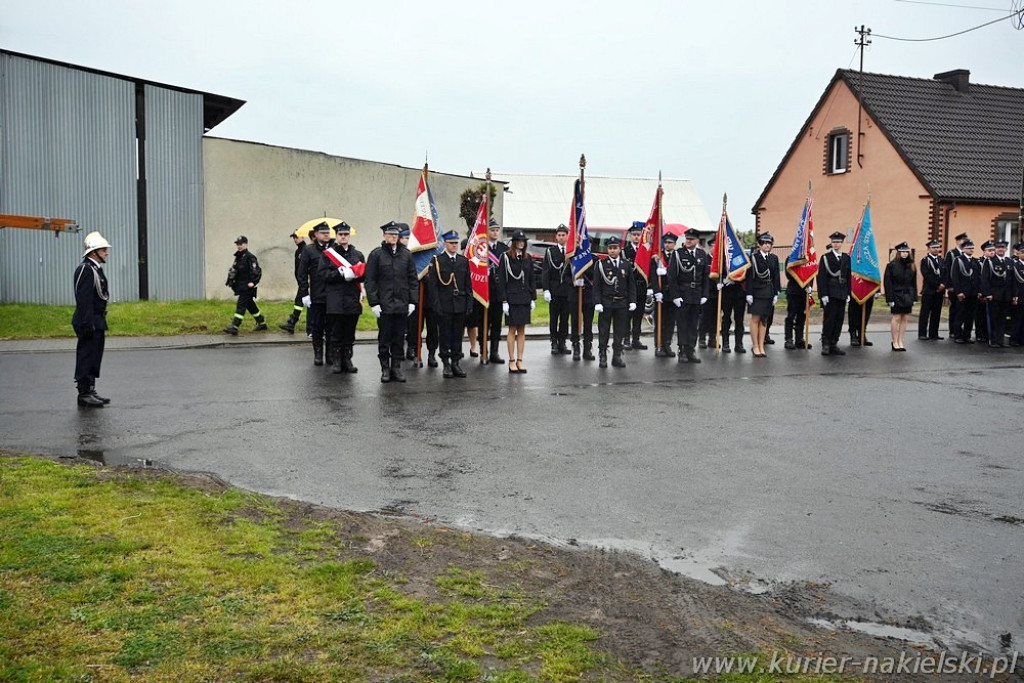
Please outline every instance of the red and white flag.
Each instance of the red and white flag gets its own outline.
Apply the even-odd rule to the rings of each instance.
[[[413,224],[410,230],[410,237],[408,247],[411,253],[438,247],[438,232],[427,182],[427,171],[425,167],[420,176],[416,197]]]
[[[467,241],[465,256],[469,260],[471,284],[474,298],[482,304],[485,308],[489,308],[489,284],[488,280],[489,266],[491,259],[488,236],[488,194],[485,190],[476,218],[472,233]]]
[[[659,184],[650,215],[646,222],[635,256],[635,267],[647,283],[651,283],[650,272],[651,260],[655,254],[660,253],[662,235],[664,231],[664,219],[662,209],[663,187]]]
[[[365,270],[365,262],[360,262],[353,265],[336,252],[333,247],[329,247],[324,252],[327,257],[337,268],[341,269],[348,268],[352,270],[356,278],[363,277]]]

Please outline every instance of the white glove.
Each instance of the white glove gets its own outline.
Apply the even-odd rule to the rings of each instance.
[[[681,298],[676,298],[672,300],[676,307],[680,307],[683,303],[683,299]]]
[[[654,295],[655,299],[658,303],[662,303],[663,301],[663,295],[660,291]]]
[[[504,302],[503,301],[502,306],[503,313],[507,315],[509,313],[510,309],[508,302]]]
[[[309,308],[311,305],[311,296],[309,295],[305,295],[307,296],[302,297],[301,301],[306,308]]]
[[[726,279],[723,284],[726,286],[734,285],[736,283],[735,282],[729,279]]]
[[[654,295],[653,289],[648,288],[646,291],[646,297],[647,295],[649,297]]]
[[[812,286],[808,286],[804,289],[807,294],[811,294],[813,290],[813,288]]]
[[[706,304],[707,300],[707,297],[702,297],[700,300],[700,304],[702,305]]]
[[[748,294],[745,298],[748,305],[752,305],[753,301],[753,296]]]
[[[600,304],[595,304],[594,310],[598,313],[603,313],[604,309],[603,304],[598,303]]]
[[[845,301],[847,304],[850,300],[850,298],[848,295],[845,299]]]
[[[351,281],[357,278],[356,277],[354,271],[350,268],[340,268],[341,273],[346,281]]]
[[[657,275],[662,276],[668,275],[667,274],[667,269],[663,267],[659,266],[656,270]]]
[[[889,302],[889,305],[890,309],[893,309],[895,305],[895,304],[894,300],[893,302]]]
[[[535,309],[536,303],[535,301],[531,301],[530,304],[530,308],[531,312]]]
[[[628,310],[631,312],[635,311],[637,307],[637,305],[635,302],[631,302],[628,307]]]
[[[724,287],[725,286],[723,283],[719,282],[716,286],[717,291],[721,291]]]
[[[544,290],[543,295],[545,302],[550,303],[552,299],[552,298],[551,294],[549,290]]]
[[[821,302],[822,306],[827,306],[829,302],[829,297],[827,296],[823,296],[825,297],[821,297]]]
[[[409,305],[408,303],[408,311],[407,315],[411,315],[415,310],[416,308],[416,304],[414,304],[410,303]]]
[[[581,278],[574,280],[574,286],[579,287],[583,287],[584,285],[584,280]]]
[[[773,296],[773,306],[775,306],[777,304],[778,300],[778,295],[774,295],[776,296]]]
[[[376,318],[380,318],[382,314],[382,309],[380,305],[379,304],[371,307],[371,309],[373,313]]]

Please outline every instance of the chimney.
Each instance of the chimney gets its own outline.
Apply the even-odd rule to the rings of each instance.
[[[970,71],[965,69],[959,69],[933,75],[935,79],[950,84],[959,92],[963,94],[969,94],[970,88]]]

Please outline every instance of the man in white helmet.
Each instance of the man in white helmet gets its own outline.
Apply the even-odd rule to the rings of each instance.
[[[78,387],[78,406],[101,408],[111,400],[100,396],[95,392],[95,381],[99,376],[105,342],[105,333],[107,329],[106,312],[109,295],[108,282],[102,268],[108,257],[110,245],[99,232],[93,232],[85,237],[85,249],[82,262],[75,269],[74,280],[76,306],[72,320],[72,325],[77,337],[75,380]]]

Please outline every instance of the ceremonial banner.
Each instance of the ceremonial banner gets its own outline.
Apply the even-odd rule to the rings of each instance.
[[[743,275],[750,266],[749,258],[724,209],[716,236],[715,247],[712,258],[710,278],[717,279],[730,278],[737,281],[741,279]]]
[[[413,253],[414,265],[420,280],[426,275],[433,256],[444,251],[443,244],[439,238],[441,231],[441,226],[436,207],[427,180],[428,170],[425,165],[420,177],[415,204],[413,223],[410,232],[409,248]]]
[[[467,242],[465,256],[469,261],[471,282],[474,298],[482,304],[485,308],[489,308],[489,285],[488,280],[489,264],[496,257],[490,253],[488,237],[488,193],[485,192],[479,208],[473,230]]]
[[[814,245],[812,209],[812,200],[809,195],[805,202],[799,225],[795,236],[791,253],[786,264],[786,270],[790,275],[801,287],[805,287],[812,282],[817,275],[818,269],[818,257]]]
[[[858,303],[862,304],[880,290],[881,276],[870,211],[870,199],[863,210],[862,216],[851,241],[851,295]]]
[[[663,189],[659,183],[649,217],[646,222],[635,257],[635,267],[646,282],[650,283],[650,267],[652,256],[660,251],[662,235],[664,228],[664,220],[662,210],[662,203]]]
[[[569,234],[575,236],[575,247],[571,255],[572,278],[577,280],[593,263],[594,256],[591,250],[589,234],[587,230],[582,181],[578,178],[575,182],[573,207],[570,218]]]
[[[339,254],[335,251],[333,247],[328,247],[324,253],[333,265],[339,268],[350,268],[353,272],[356,278],[363,277],[365,270],[365,262],[360,262],[354,265],[351,264]]]

